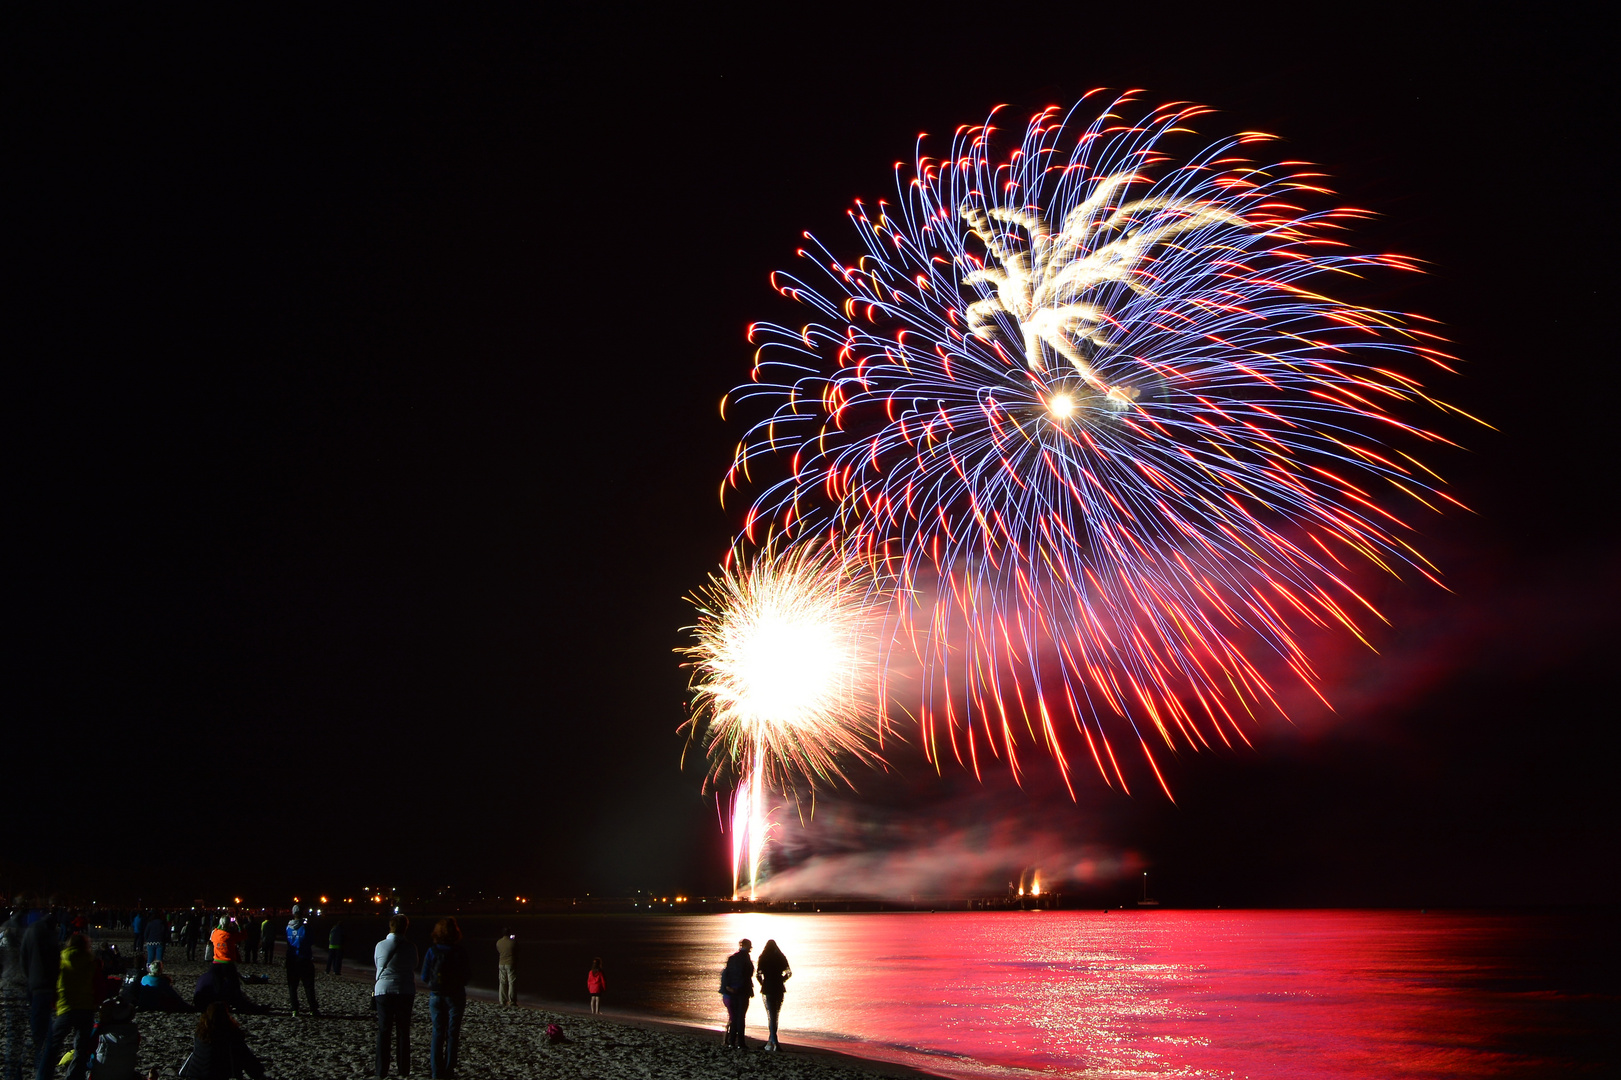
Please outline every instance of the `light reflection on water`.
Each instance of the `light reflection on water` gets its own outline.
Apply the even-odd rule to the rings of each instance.
[[[1557,917],[1357,912],[1048,912],[1015,913],[738,914],[641,920],[659,939],[659,983],[635,995],[655,1015],[713,1025],[721,1022],[717,986],[720,966],[739,938],[777,941],[794,967],[782,1016],[783,1041],[815,1042],[961,1076],[1005,1075],[1028,1070],[1061,1077],[1410,1077],[1543,1076],[1594,1065],[1604,1052],[1599,1029],[1616,1004],[1564,985],[1552,955],[1581,945]],[[765,1012],[757,1001],[750,1011],[750,1034],[763,1039]]]

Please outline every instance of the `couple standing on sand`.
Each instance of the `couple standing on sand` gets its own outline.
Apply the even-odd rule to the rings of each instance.
[[[746,938],[739,941],[739,950],[729,957],[721,977],[720,994],[728,1012],[728,1021],[725,1046],[747,1049],[744,1037],[744,1022],[750,999],[753,995],[753,982],[758,979],[768,1013],[768,1040],[763,1050],[778,1051],[778,1023],[786,982],[792,975],[788,962],[774,939],[768,941],[761,954],[757,968],[750,958],[752,942]]]

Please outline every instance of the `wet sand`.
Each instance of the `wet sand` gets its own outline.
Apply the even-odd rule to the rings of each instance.
[[[704,1080],[739,1077],[791,1080],[870,1080],[874,1077],[919,1078],[929,1075],[912,1069],[815,1048],[789,1047],[778,1053],[759,1052],[756,1039],[743,1054],[723,1047],[721,1032],[641,1019],[553,1011],[524,1005],[503,1007],[470,994],[463,1026],[457,1076],[465,1080]],[[267,1064],[266,1077],[277,1080],[372,1077],[376,1024],[366,967],[337,978],[318,971],[316,986],[322,1017],[291,1016],[284,971],[279,961],[273,964],[241,964],[243,974],[268,973],[269,984],[244,983],[246,996],[273,1011],[239,1018],[252,1050]],[[136,1016],[141,1035],[140,1068],[172,1078],[190,1050],[196,1015],[142,1012]],[[412,1076],[427,1077],[431,1028],[427,992],[417,993],[411,1034]],[[164,966],[187,1001],[203,963],[185,961],[183,946],[169,945]],[[552,1022],[562,1026],[567,1042],[550,1045],[545,1030]],[[128,949],[128,935],[98,934],[118,943],[121,952]]]

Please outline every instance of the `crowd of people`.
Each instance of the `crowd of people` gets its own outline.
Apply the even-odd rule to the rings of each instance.
[[[272,1011],[243,992],[242,963],[271,963],[281,943],[291,1015],[321,1018],[315,978],[314,928],[306,910],[296,903],[284,923],[278,914],[191,910],[174,914],[157,911],[99,913],[101,925],[130,931],[133,946],[127,956],[106,936],[94,943],[85,914],[19,904],[0,926],[0,1080],[55,1080],[60,1064],[67,1064],[66,1080],[136,1080],[140,1036],[135,1017],[142,1011],[187,1012],[198,1015],[192,1050],[179,1072],[183,1080],[262,1079],[266,1066],[249,1047],[238,1017]],[[398,913],[374,951],[375,1076],[410,1073],[411,1020],[419,983],[429,993],[429,1076],[455,1076],[472,964],[458,920],[450,916],[434,923],[429,947],[421,956],[408,935],[410,918]],[[768,941],[756,964],[751,958],[752,943],[744,938],[724,966],[719,989],[727,1013],[726,1046],[745,1049],[744,1022],[757,983],[769,1017],[766,1050],[778,1050],[778,1019],[791,969],[776,941]],[[518,937],[505,928],[496,940],[498,1004],[517,1005]],[[188,999],[165,971],[165,950],[176,942],[185,947],[187,960],[205,963]],[[608,981],[600,958],[595,958],[584,980],[592,1014],[600,1012]],[[327,928],[326,972],[342,975],[344,925],[336,921]],[[268,974],[247,975],[250,981],[269,982]]]

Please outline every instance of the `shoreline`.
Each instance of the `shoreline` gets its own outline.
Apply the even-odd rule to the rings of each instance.
[[[541,999],[521,1000],[514,1006],[503,1007],[496,1004],[496,991],[470,985],[467,990],[469,1005],[476,999],[495,1009],[514,1008],[528,1010],[554,1018],[567,1018],[597,1023],[605,1023],[673,1036],[716,1047],[723,1051],[724,1027],[718,1023],[713,1026],[666,1019],[648,1014],[617,1011],[592,1014],[588,1007]],[[796,1041],[783,1045],[781,1060],[803,1057],[811,1060],[826,1059],[827,1063],[872,1076],[894,1078],[898,1080],[950,1080],[952,1075],[881,1058],[869,1057],[816,1042]],[[345,974],[328,978],[366,986],[375,980],[371,977],[350,972],[373,972],[372,966],[345,959]],[[752,1045],[743,1057],[759,1054],[762,1041],[749,1036]]]
[[[940,1080],[942,1073],[811,1043],[793,1042],[777,1054],[759,1051],[759,1039],[743,1054],[723,1047],[721,1029],[633,1014],[591,1014],[588,1009],[554,1002],[521,1002],[514,1006],[498,1006],[491,991],[469,988],[457,1076],[462,1080],[649,1080],[710,1080],[717,1077],[759,1077],[780,1080]],[[370,965],[347,963],[344,975],[324,973],[324,950],[318,950],[316,986],[320,1016],[293,1016],[281,962],[239,964],[244,975],[268,975],[269,982],[244,982],[243,993],[264,1011],[239,1016],[251,1050],[265,1061],[267,1080],[320,1080],[374,1076],[375,1019]],[[197,1014],[142,1011],[135,1018],[141,1034],[140,1068],[171,1079],[189,1051]],[[425,990],[419,990],[411,1011],[411,1074],[428,1075],[431,1027]],[[186,1001],[206,961],[185,961],[184,950],[172,945],[166,950],[165,969]],[[129,934],[95,929],[92,937],[129,949]],[[545,1029],[554,1022],[564,1030],[565,1042],[550,1044]]]

